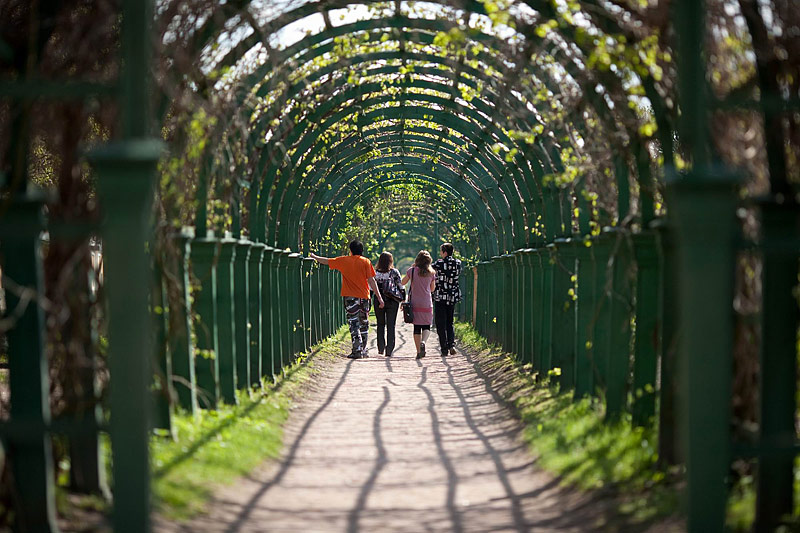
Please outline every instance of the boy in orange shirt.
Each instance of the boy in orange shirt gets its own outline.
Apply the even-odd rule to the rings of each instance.
[[[343,299],[352,341],[352,353],[347,357],[353,359],[368,358],[367,351],[368,317],[370,309],[370,289],[374,292],[381,308],[385,306],[375,281],[375,271],[370,261],[363,256],[363,244],[357,240],[352,240],[349,245],[351,255],[332,258],[321,257],[311,252],[310,257],[321,264],[328,265],[330,269],[341,271],[342,281],[341,295]]]

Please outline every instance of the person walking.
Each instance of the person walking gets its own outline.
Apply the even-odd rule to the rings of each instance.
[[[401,288],[401,277],[399,272],[393,265],[393,255],[388,252],[383,252],[379,257],[376,269],[375,280],[382,298],[385,304],[383,308],[377,307],[377,294],[375,295],[376,301],[375,313],[377,321],[377,344],[379,356],[385,353],[385,357],[391,357],[395,347],[395,326],[400,302],[406,298]]]
[[[456,353],[454,346],[455,341],[453,323],[455,306],[461,299],[461,291],[459,283],[461,272],[461,262],[453,257],[454,247],[451,243],[443,243],[440,248],[440,258],[432,265],[437,275],[436,287],[432,297],[434,310],[435,323],[442,356],[452,355]]]
[[[352,340],[352,350],[348,358],[354,359],[367,358],[367,339],[369,323],[368,319],[370,308],[370,288],[376,294],[376,298],[380,308],[384,307],[384,301],[378,289],[375,279],[376,274],[371,262],[363,256],[363,244],[357,240],[352,240],[349,245],[351,255],[332,258],[324,257],[311,253],[310,257],[321,264],[328,265],[330,269],[340,271],[342,275],[342,283],[341,292]]]
[[[410,281],[410,300],[413,312],[414,340],[417,350],[417,360],[425,356],[426,348],[425,344],[429,336],[433,317],[432,293],[435,289],[436,283],[436,272],[431,268],[432,258],[429,252],[424,250],[419,252],[412,267],[408,269],[401,282],[404,285]]]

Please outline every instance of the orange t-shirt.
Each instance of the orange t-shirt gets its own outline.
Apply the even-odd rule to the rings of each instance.
[[[342,272],[342,281],[341,296],[346,297],[354,297],[364,299],[369,299],[369,288],[367,280],[375,275],[375,271],[370,261],[363,256],[349,255],[329,259],[329,268],[335,270]]]

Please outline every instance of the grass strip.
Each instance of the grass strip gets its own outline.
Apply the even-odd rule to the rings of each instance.
[[[217,487],[230,483],[251,471],[266,459],[278,457],[282,447],[283,429],[292,402],[320,370],[340,353],[347,331],[343,327],[338,333],[313,349],[312,354],[302,354],[277,382],[251,394],[246,391],[238,391],[239,405],[220,405],[216,411],[202,410],[195,416],[184,412],[178,412],[174,418],[177,440],[156,436],[151,439],[151,457],[153,473],[152,487],[156,508],[166,519],[185,520],[201,512]]]
[[[647,522],[675,514],[679,507],[677,484],[680,478],[680,469],[660,470],[658,463],[656,427],[633,427],[628,415],[615,422],[606,422],[602,402],[595,398],[587,398],[574,401],[572,392],[560,393],[558,387],[547,379],[536,382],[528,367],[520,364],[509,354],[500,354],[468,323],[456,323],[456,335],[462,344],[476,354],[480,370],[493,381],[492,385],[517,412],[524,425],[524,438],[540,467],[560,477],[564,482],[582,489],[609,489],[619,496],[621,512],[636,522]]]

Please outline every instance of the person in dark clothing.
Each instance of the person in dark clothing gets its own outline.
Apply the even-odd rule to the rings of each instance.
[[[395,325],[400,303],[397,298],[401,295],[401,277],[399,271],[393,267],[393,255],[388,252],[382,252],[377,263],[375,278],[380,294],[385,304],[383,308],[378,305],[376,296],[375,313],[377,321],[377,345],[379,354],[390,358],[395,348]]]
[[[440,258],[432,265],[437,275],[437,283],[433,294],[434,318],[442,356],[452,355],[456,353],[454,346],[455,342],[453,325],[455,305],[461,300],[461,291],[459,283],[461,272],[461,262],[453,257],[454,249],[452,243],[443,243],[440,249]]]

